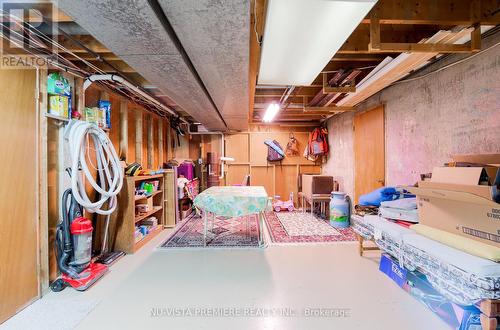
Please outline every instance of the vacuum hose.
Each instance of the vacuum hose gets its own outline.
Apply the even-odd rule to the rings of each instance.
[[[57,253],[58,265],[61,272],[67,274],[73,278],[78,278],[83,268],[76,268],[69,265],[73,254],[73,245],[70,231],[71,219],[79,217],[83,215],[83,211],[80,206],[74,200],[71,189],[67,189],[63,194],[62,201],[62,205],[63,219],[57,228],[55,244]],[[69,209],[68,208],[68,203],[70,204]]]
[[[113,213],[117,204],[117,195],[120,191],[123,184],[123,170],[120,164],[120,160],[107,134],[95,124],[79,121],[71,121],[67,128],[66,136],[68,141],[71,158],[71,183],[72,195],[79,204],[89,212],[105,215],[109,215]],[[96,166],[92,165],[97,172],[99,180],[95,180],[87,164],[87,159],[91,160],[90,150],[91,140],[95,151],[95,158]],[[91,201],[86,191],[84,178],[100,196],[98,200],[94,202]],[[107,209],[104,209],[104,203],[108,202]],[[80,170],[84,172],[84,176],[80,174]]]

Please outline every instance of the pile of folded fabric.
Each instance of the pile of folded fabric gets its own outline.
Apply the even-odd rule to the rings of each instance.
[[[377,215],[379,211],[379,208],[374,206],[367,206],[359,205],[360,204],[356,205],[355,204],[354,213],[359,216],[372,215]]]
[[[379,213],[382,217],[396,221],[397,223],[408,227],[412,224],[420,222],[418,220],[417,202],[415,197],[411,198],[405,198],[389,201],[382,201],[379,209]]]
[[[354,231],[366,239],[374,240],[378,247],[389,254],[398,259],[401,257],[402,249],[403,236],[409,234],[413,233],[411,230],[393,223],[376,215],[368,215],[361,218],[352,219],[352,226]]]

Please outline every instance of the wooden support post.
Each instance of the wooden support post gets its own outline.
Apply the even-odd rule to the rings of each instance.
[[[164,124],[162,119],[161,117],[158,121],[158,152],[159,164],[161,168],[164,162],[164,151],[163,132]]]
[[[474,29],[471,34],[471,49],[473,52],[477,52],[481,50],[481,28],[479,23],[478,23],[474,25]]]
[[[138,110],[136,113],[135,124],[135,135],[136,139],[135,144],[135,162],[142,164],[143,159],[142,159],[143,137],[143,115],[142,111]]]
[[[39,284],[39,295],[41,296],[49,292],[49,241],[48,237],[49,231],[48,218],[48,143],[47,139],[48,133],[48,126],[46,114],[47,110],[47,69],[40,69],[38,73],[39,82],[37,99],[38,97],[38,161],[38,209],[39,213],[38,222],[39,256],[38,264]]]
[[[154,131],[153,124],[153,119],[151,114],[146,115],[147,129],[147,167],[151,170],[154,166],[154,160],[153,154],[154,150],[154,146],[153,129]]]
[[[166,124],[167,130],[167,161],[172,159],[173,158],[172,137],[171,131],[170,122],[167,122],[167,126]]]
[[[123,160],[127,161],[128,141],[128,103],[127,99],[123,98],[120,101],[120,132],[119,153],[119,157]]]
[[[368,48],[371,52],[372,48],[374,50],[380,49],[381,44],[380,27],[380,23],[377,10],[375,8],[372,13],[370,20],[370,42],[368,46]]]
[[[110,101],[109,100],[109,93],[106,91],[100,91],[100,100]]]
[[[75,88],[75,101],[76,109],[82,116],[84,115],[85,101],[85,93],[83,89],[83,87],[84,79],[80,78],[75,78],[74,82]]]

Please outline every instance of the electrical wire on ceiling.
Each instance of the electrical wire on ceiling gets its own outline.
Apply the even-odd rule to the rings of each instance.
[[[9,31],[10,36],[9,40],[4,36],[2,31],[0,31],[0,36],[18,47],[27,53],[41,59],[48,64],[64,71],[76,77],[84,79],[94,74],[107,74],[107,72],[101,69],[85,59],[79,56],[51,38],[46,35],[28,22],[24,22],[23,20],[0,9],[0,16],[2,19],[2,26]],[[165,111],[152,102],[145,100],[140,96],[135,94],[135,92],[103,80],[100,84],[117,92],[122,95],[143,106],[150,111],[162,117],[168,116]],[[84,63],[91,71],[85,70],[77,66],[65,57],[58,54],[59,50],[65,53]],[[36,53],[22,46],[29,42],[39,48]],[[56,53],[49,50],[47,44],[58,50]],[[105,62],[110,67],[119,72],[116,68],[109,63]],[[17,31],[10,26],[11,22],[15,24]],[[89,52],[89,49],[79,44],[85,51]],[[90,52],[94,56],[96,56],[95,52]],[[7,54],[15,56],[7,51]],[[48,43],[44,45],[43,41]]]

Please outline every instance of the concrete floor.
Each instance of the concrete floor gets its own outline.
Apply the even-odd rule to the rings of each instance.
[[[82,293],[68,289],[58,294],[50,294],[37,303],[76,299],[99,300],[97,306],[79,325],[77,329],[221,329],[432,329],[447,329],[446,325],[422,305],[405,292],[378,270],[378,251],[365,258],[358,257],[356,244],[340,243],[317,245],[271,246],[265,250],[247,249],[243,250],[211,249],[155,250],[168,234],[166,231],[134,255],[125,257],[112,267],[112,271],[88,291]],[[177,307],[176,312],[193,313],[216,312],[207,308],[228,308],[219,312],[231,315],[249,313],[254,316],[199,317],[166,316]],[[331,316],[305,317],[307,309],[311,313],[318,308]],[[289,316],[258,317],[257,314],[268,313],[273,308],[275,313],[284,313]],[[155,317],[151,316],[154,309],[160,309],[163,315]],[[23,317],[22,312],[14,318]]]

